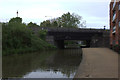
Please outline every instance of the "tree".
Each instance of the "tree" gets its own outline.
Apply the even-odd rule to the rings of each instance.
[[[46,25],[47,27],[51,27],[51,23],[50,20],[46,20]]]
[[[45,27],[65,27],[70,28],[68,27],[75,28],[82,27],[86,27],[85,24],[86,26],[86,21],[83,21],[81,16],[78,15],[73,13],[74,14],[70,14],[69,12],[65,14],[64,14],[60,17],[49,20],[43,21],[40,25],[40,26]]]
[[[51,27],[51,23],[50,20],[46,20],[46,21],[41,22],[40,27]]]
[[[30,22],[30,24],[29,22],[27,26],[30,27],[36,27],[40,26],[35,23]]]
[[[58,27],[58,25],[57,21],[54,21],[51,23],[52,27]]]
[[[18,17],[14,18],[11,18],[9,22],[10,23],[22,23],[22,18]]]
[[[82,22],[82,17],[78,15],[73,13],[74,14],[70,14],[69,12],[65,14],[64,13],[61,17],[57,18],[60,20],[58,20],[61,26],[66,27],[70,27],[75,28],[82,27],[84,26],[79,24]]]

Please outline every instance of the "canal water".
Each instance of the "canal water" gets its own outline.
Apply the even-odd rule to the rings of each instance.
[[[2,72],[3,78],[16,78],[14,77],[21,78],[73,78],[76,72],[81,61],[81,51],[82,53],[81,49],[66,49],[62,50],[46,51],[31,53],[22,54],[18,54],[7,56],[3,56]]]

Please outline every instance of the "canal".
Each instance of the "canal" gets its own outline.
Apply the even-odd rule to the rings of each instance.
[[[76,72],[81,61],[81,57],[82,51],[81,49],[63,49],[65,50],[44,51],[37,52],[33,53],[19,54],[11,55],[7,56],[3,56],[2,59],[3,60],[2,67],[3,72],[2,70],[3,79],[4,78],[11,78],[15,77],[20,78],[73,78]]]

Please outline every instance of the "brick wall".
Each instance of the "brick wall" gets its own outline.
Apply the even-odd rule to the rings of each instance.
[[[119,45],[120,35],[120,28],[119,24],[120,20],[120,10],[119,9],[120,1],[118,2],[116,2],[116,4],[113,2],[110,3],[110,45],[112,46]],[[115,6],[113,9],[113,5],[115,4]],[[113,16],[117,15],[116,16],[116,17]],[[114,20],[114,18],[115,18],[115,19]]]

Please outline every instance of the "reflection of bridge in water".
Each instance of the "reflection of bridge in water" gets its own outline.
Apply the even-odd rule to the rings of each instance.
[[[48,31],[46,39],[48,42],[55,45],[59,48],[64,48],[64,40],[81,40],[86,41],[87,48],[88,47],[105,47],[109,45],[109,30],[99,29],[93,29],[83,28],[85,29],[81,28],[56,28],[52,27],[54,28],[42,27],[34,27],[36,28],[31,28],[36,34],[40,29],[45,30],[47,30]]]

